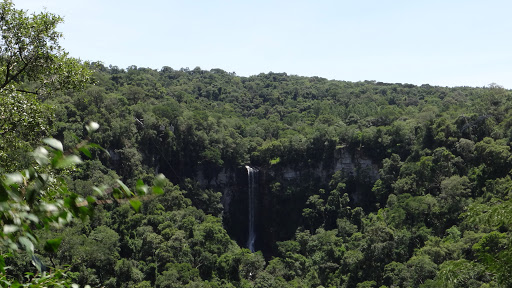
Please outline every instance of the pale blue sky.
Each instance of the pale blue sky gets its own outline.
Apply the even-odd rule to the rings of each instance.
[[[451,0],[325,1],[272,1],[196,0],[168,1],[96,0],[88,1],[66,0],[15,0],[16,8],[37,12],[46,7],[48,11],[61,15],[66,21],[59,28],[65,35],[62,45],[73,57],[115,65],[124,68],[133,65],[158,69],[166,65],[176,69],[184,67],[218,68],[246,76],[272,71],[305,76],[318,76],[330,79],[354,81],[371,80],[394,83],[427,84],[445,86],[484,86],[494,82],[507,88],[512,89],[512,1],[499,0],[473,1]]]

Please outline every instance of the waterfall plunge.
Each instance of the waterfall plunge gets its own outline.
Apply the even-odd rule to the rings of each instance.
[[[245,166],[247,170],[248,176],[248,206],[249,218],[248,216],[249,223],[249,227],[248,232],[249,230],[247,245],[248,249],[252,252],[254,252],[254,245],[256,236],[255,227],[255,217],[257,190],[258,192],[257,185],[257,180],[258,170],[249,166]]]

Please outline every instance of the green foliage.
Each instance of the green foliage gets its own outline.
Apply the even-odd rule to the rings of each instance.
[[[15,9],[12,1],[6,0],[0,3],[0,26],[2,41],[0,48],[0,78],[3,79],[0,85],[0,90],[14,84],[16,91],[39,94],[50,93],[55,90],[70,89],[79,89],[85,85],[90,75],[87,68],[76,59],[68,57],[66,53],[58,43],[63,34],[56,30],[57,25],[63,21],[61,17],[47,12],[37,14],[27,15],[26,11]]]
[[[56,90],[79,89],[89,82],[91,73],[79,60],[69,57],[59,44],[62,34],[56,31],[56,26],[62,22],[62,18],[47,12],[37,14],[27,15],[26,11],[16,9],[10,0],[0,1],[0,34],[2,39],[0,46],[0,100],[0,172],[11,172],[26,167],[30,160],[25,157],[26,153],[44,137],[50,136],[52,131],[50,121],[53,117],[53,109],[48,105],[42,103],[37,99],[49,97]]]
[[[26,155],[30,150],[32,145],[44,136],[49,136],[50,130],[49,122],[52,116],[52,108],[48,105],[41,104],[34,95],[24,95],[13,90],[11,86],[0,90],[0,163],[0,171],[7,172],[11,172],[21,168],[31,162]]]
[[[9,254],[22,250],[30,257],[35,259],[35,245],[37,238],[32,229],[38,227],[60,227],[72,221],[73,218],[83,218],[91,214],[90,205],[96,201],[95,197],[82,198],[78,195],[67,190],[67,187],[63,178],[50,168],[71,169],[75,162],[68,159],[76,159],[74,155],[64,155],[61,150],[63,145],[55,139],[49,139],[44,141],[52,146],[37,148],[33,153],[38,165],[27,169],[21,172],[16,172],[4,175],[0,180],[2,231],[0,230],[2,254],[2,260]],[[54,252],[60,244],[60,238],[48,240],[44,249]],[[45,272],[39,260],[32,260],[40,272]],[[4,263],[0,268],[2,273],[6,273]],[[2,278],[9,282],[7,275],[2,274]],[[87,143],[82,146],[87,149]]]
[[[30,15],[15,8],[11,1],[1,3],[2,39],[0,58],[0,146],[0,199],[2,252],[3,286],[65,284],[71,281],[82,285],[123,287],[510,287],[512,210],[510,137],[512,129],[511,92],[496,85],[480,88],[419,86],[368,81],[349,82],[274,73],[243,77],[217,69],[150,69],[133,66],[123,69],[98,63],[89,65],[91,73],[78,60],[69,58],[58,44],[61,34],[54,29],[63,19],[48,12]],[[259,168],[258,245],[264,252],[251,253],[237,245],[246,241],[245,164]],[[92,77],[97,85],[86,85]],[[31,149],[43,141],[44,147]]]
[[[151,285],[178,285],[284,287],[322,285],[326,287],[388,286],[411,287],[450,284],[449,265],[467,260],[477,264],[475,273],[470,271],[459,278],[471,285],[498,282],[499,271],[486,264],[478,251],[471,248],[487,233],[504,228],[509,194],[507,186],[511,165],[507,138],[501,138],[508,126],[501,122],[503,111],[484,115],[477,103],[482,95],[489,93],[488,88],[449,88],[363,82],[353,83],[272,73],[246,77],[212,71],[163,68],[159,71],[134,67],[124,69],[100,66],[94,75],[101,87],[88,87],[85,92],[48,100],[56,110],[57,134],[76,144],[68,131],[84,135],[73,123],[77,119],[98,119],[103,128],[92,138],[112,153],[110,159],[96,152],[100,159],[93,167],[103,172],[92,179],[110,179],[117,174],[125,180],[126,187],[119,186],[114,195],[144,194],[150,189],[134,179],[153,182],[155,172],[164,173],[175,185],[168,183],[152,189],[159,196],[141,196],[121,206],[106,206],[105,223],[120,236],[119,259],[133,260],[131,271],[140,271]],[[252,260],[229,237],[243,244],[243,219],[237,215],[244,212],[242,196],[235,192],[229,211],[223,210],[221,205],[223,183],[233,183],[232,172],[248,164],[259,167],[266,177],[260,188],[265,194],[262,218],[266,261]],[[353,172],[336,168],[348,164],[340,162],[340,155],[349,155],[350,161],[369,160],[380,168],[378,180],[371,176],[375,168],[356,164]],[[500,224],[480,224],[473,229],[473,219],[465,214],[495,217]],[[75,187],[83,187],[93,173],[84,171],[80,179],[72,179]],[[120,275],[110,271],[106,278],[119,280]],[[492,257],[506,257],[505,248]],[[96,269],[82,275],[101,275]],[[180,270],[169,263],[191,267]],[[125,284],[135,280],[126,278]]]

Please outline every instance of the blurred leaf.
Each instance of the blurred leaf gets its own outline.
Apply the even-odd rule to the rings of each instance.
[[[95,187],[95,186],[92,188],[95,195],[99,196],[103,196],[105,194],[104,192],[106,188],[104,187]]]
[[[97,122],[91,121],[92,122],[88,122],[90,123],[86,125],[86,128],[89,133],[91,133],[97,130],[100,126]]]
[[[161,173],[157,175],[154,180],[154,184],[159,187],[164,187],[166,183],[167,178],[162,174]]]
[[[37,147],[31,154],[39,165],[45,165],[49,162],[48,157],[48,151],[43,147]]]
[[[15,225],[4,225],[3,229],[3,233],[5,234],[9,234],[15,232],[19,230],[19,227]]]
[[[57,252],[59,246],[60,246],[62,239],[63,238],[57,238],[53,239],[47,240],[45,246],[44,244],[44,249],[47,253],[48,252],[54,253]]]
[[[157,186],[153,186],[152,189],[154,194],[158,195],[162,195],[164,192],[164,191],[161,187]]]
[[[1,273],[5,273],[5,263],[3,255],[0,255],[0,271]]]
[[[120,189],[126,197],[130,197],[134,195],[133,194],[129,188],[121,181],[120,180],[116,180],[116,182],[120,185]]]
[[[106,153],[110,156],[110,153],[105,149],[101,146],[95,143],[90,143],[87,145],[91,148],[94,148],[99,149]]]
[[[33,254],[34,252],[34,244],[26,237],[22,236],[21,238],[20,236],[18,240],[29,254]]]
[[[40,209],[43,211],[53,212],[57,212],[58,210],[57,206],[53,204],[49,203],[43,203],[40,205]]]
[[[81,140],[76,134],[72,133],[70,133],[73,139],[77,140],[77,142],[80,142]]]
[[[137,213],[138,212],[139,212],[140,207],[142,204],[142,202],[138,200],[134,199],[129,201],[131,205]]]
[[[138,195],[143,195],[147,194],[149,190],[149,186],[145,185],[141,179],[140,178],[137,182],[136,187],[136,191]]]
[[[36,266],[37,269],[40,273],[46,270],[46,267],[39,258],[34,255],[32,255],[32,262],[34,266]]]
[[[23,183],[23,177],[21,173],[17,172],[16,173],[12,173],[4,175],[6,176],[5,184],[9,186],[13,184],[14,183]]]
[[[55,168],[65,168],[70,166],[73,165],[81,163],[82,161],[79,156],[74,155],[70,155],[59,159],[55,164]]]
[[[123,194],[120,189],[116,188],[114,188],[112,194],[115,199],[119,199],[121,198]]]
[[[39,222],[39,218],[34,214],[30,213],[26,213],[25,215],[24,213],[24,217],[29,220],[36,223]]]
[[[85,147],[80,147],[82,148],[79,148],[80,153],[81,152],[89,158],[93,157],[92,156],[92,155],[89,150]]]
[[[96,199],[93,197],[92,196],[88,196],[86,199],[89,205],[90,204],[95,203],[97,199]]]
[[[42,141],[51,147],[57,150],[62,151],[63,151],[63,147],[62,143],[58,140],[53,138],[46,138],[42,140]]]

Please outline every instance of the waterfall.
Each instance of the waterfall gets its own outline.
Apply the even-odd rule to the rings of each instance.
[[[254,245],[256,236],[255,225],[255,217],[257,190],[258,192],[257,185],[257,175],[258,170],[249,166],[245,166],[247,170],[248,176],[248,211],[249,215],[248,220],[249,231],[247,245],[248,249],[252,252],[254,252]]]

